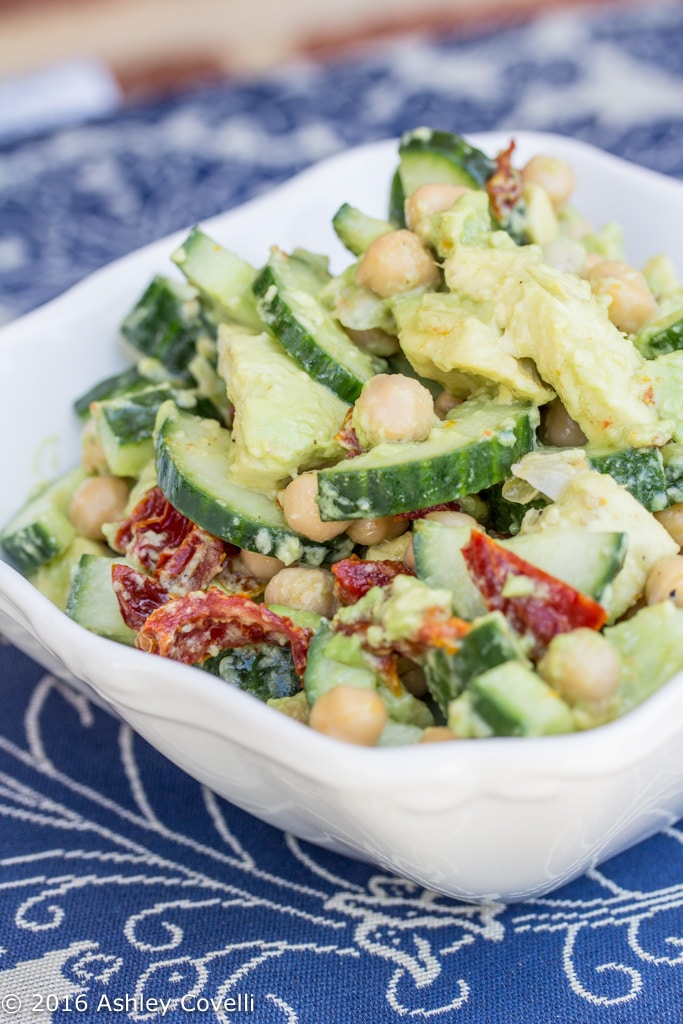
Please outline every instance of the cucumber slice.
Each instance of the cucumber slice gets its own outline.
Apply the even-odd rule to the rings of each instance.
[[[634,344],[645,358],[654,359],[661,355],[675,351],[683,348],[683,310],[679,309],[664,317],[658,319],[644,328],[634,339]]]
[[[384,362],[359,349],[317,297],[331,278],[326,270],[301,252],[289,255],[273,247],[269,261],[254,282],[254,292],[259,298],[258,311],[287,352],[313,379],[324,385],[344,401],[354,403],[367,379],[384,368]]]
[[[505,478],[514,462],[533,447],[535,432],[539,417],[537,407],[524,403],[498,405],[486,399],[472,399],[456,408],[452,417],[435,427],[424,442],[383,443],[363,454],[318,473],[318,502],[322,519],[327,520],[380,517],[423,508],[479,491]]]
[[[295,670],[290,648],[264,643],[225,650],[203,662],[199,667],[259,699],[265,702],[271,699],[279,699],[293,696],[301,691],[301,682]]]
[[[154,456],[153,432],[157,413],[162,404],[171,399],[183,408],[191,410],[200,415],[217,416],[217,410],[211,401],[199,395],[192,389],[175,389],[169,384],[159,384],[93,404],[92,409],[97,435],[102,445],[111,472],[119,476],[137,476]]]
[[[27,573],[48,562],[66,550],[75,538],[76,532],[67,515],[67,510],[73,493],[86,476],[85,470],[79,467],[70,471],[45,487],[29,500],[4,528],[0,534],[0,545],[23,572]]]
[[[137,367],[133,365],[120,373],[102,380],[76,399],[73,404],[74,411],[80,418],[85,419],[90,413],[90,407],[93,402],[107,400],[123,395],[142,390],[150,386],[150,380],[141,373]]]
[[[453,653],[437,648],[430,651],[426,658],[424,668],[429,691],[446,716],[450,702],[463,692],[471,680],[498,665],[510,660],[526,661],[520,641],[500,612],[494,612],[481,618],[463,639],[459,650]]]
[[[519,556],[552,576],[565,582],[578,591],[598,601],[604,596],[612,581],[623,566],[628,547],[628,534],[620,532],[596,532],[556,528],[527,534],[521,534],[500,543]]]
[[[194,227],[186,239],[171,257],[186,277],[199,291],[215,310],[219,318],[234,321],[256,330],[262,329],[263,324],[258,314],[254,297],[251,288],[257,272],[249,263],[222,246],[198,227]]]
[[[304,676],[304,686],[310,707],[318,698],[338,685],[350,685],[365,689],[376,690],[377,680],[375,673],[360,664],[350,664],[328,656],[328,647],[335,636],[328,622],[324,621],[313,638],[309,647],[306,668]]]
[[[667,485],[662,454],[658,448],[644,448],[609,451],[587,445],[586,454],[593,469],[599,472],[608,474],[621,484],[650,512],[660,511],[668,506]]]
[[[126,561],[101,555],[83,554],[72,575],[71,584],[66,606],[66,614],[76,622],[96,634],[134,647],[136,633],[125,624],[121,615],[119,604],[112,586],[112,565]]]
[[[332,225],[340,241],[353,255],[358,256],[362,255],[376,238],[394,230],[393,225],[387,221],[369,216],[350,204],[346,203],[341,206],[332,219]]]
[[[214,535],[246,549],[278,558],[286,564],[297,562],[314,566],[348,557],[354,543],[344,534],[325,544],[315,543],[289,529],[278,505],[266,494],[254,491],[235,483],[229,476],[231,433],[213,420],[207,420],[179,410],[170,401],[160,408],[157,423],[156,462],[159,485],[172,505],[195,523]]]
[[[471,531],[469,527],[450,527],[437,521],[423,519],[415,522],[413,529],[413,547],[417,577],[433,589],[443,589],[451,591],[454,614],[469,621],[485,615],[488,610],[483,597],[471,578],[461,551],[469,539]]]
[[[597,601],[601,599],[623,565],[628,545],[627,534],[620,532],[592,532],[558,527],[528,534],[521,534],[499,543],[538,568]],[[485,613],[486,607],[478,590],[470,579],[461,549],[469,538],[470,528],[453,528],[437,521],[421,520],[414,525],[413,542],[417,576],[432,588],[450,590],[453,595],[454,613],[469,620]]]
[[[188,375],[187,366],[195,353],[197,340],[204,336],[215,336],[215,330],[199,303],[197,290],[183,281],[175,281],[165,276],[157,275],[153,279],[136,304],[121,324],[121,333],[130,346],[141,355],[159,360],[171,374]]]
[[[496,164],[492,159],[458,135],[444,131],[425,128],[420,128],[404,133],[399,144],[399,171],[404,197],[409,197],[420,185],[432,183],[452,183],[474,188],[483,187],[496,169]]]
[[[468,689],[472,702],[473,709],[491,728],[496,736],[535,736],[568,733],[575,731],[574,719],[570,708],[534,671],[518,661],[506,661],[472,680]]]

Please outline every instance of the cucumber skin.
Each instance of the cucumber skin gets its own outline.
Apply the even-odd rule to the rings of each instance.
[[[258,309],[262,317],[290,356],[315,380],[326,387],[344,401],[353,404],[360,394],[364,381],[357,377],[353,372],[337,362],[322,349],[308,331],[304,330],[281,295],[279,282],[271,267],[266,265],[256,279],[253,286],[254,294],[259,297]]]
[[[324,544],[318,544],[294,533],[284,524],[280,526],[240,515],[216,500],[208,500],[206,494],[185,477],[176,466],[169,444],[173,430],[173,417],[169,416],[160,423],[156,445],[157,482],[172,506],[192,521],[213,535],[245,549],[281,558],[288,564],[294,560],[306,565],[318,566],[324,562],[333,562],[349,555],[354,545],[345,533]],[[292,550],[293,545],[299,545],[297,559],[286,558],[286,554]]]
[[[129,345],[141,355],[156,358],[173,374],[189,377],[188,364],[195,352],[197,340],[203,335],[215,336],[215,329],[199,306],[190,314],[187,307],[191,297],[183,295],[180,286],[168,278],[156,275],[134,307],[122,322],[120,330]]]
[[[667,481],[661,452],[656,448],[648,449],[628,449],[612,452],[598,453],[587,449],[586,453],[591,467],[598,472],[610,475],[621,484],[650,512],[660,511],[668,507]]]
[[[429,692],[447,717],[449,703],[464,691],[472,679],[506,661],[524,659],[520,641],[514,634],[501,613],[494,612],[478,621],[464,638],[458,651],[453,653],[437,648],[430,650],[426,658],[424,667]]]
[[[421,462],[354,470],[354,459],[345,462],[343,469],[320,470],[318,474],[318,503],[321,517],[324,521],[387,516],[420,509],[478,492],[504,479],[515,462],[534,447],[537,413],[533,407],[525,414],[518,416],[512,431],[507,431],[505,444],[498,438],[487,438]]]
[[[460,172],[463,184],[473,187],[483,187],[496,169],[495,161],[460,136],[446,131],[419,128],[402,134],[399,146],[399,154],[401,158],[409,154],[432,154],[449,162]]]

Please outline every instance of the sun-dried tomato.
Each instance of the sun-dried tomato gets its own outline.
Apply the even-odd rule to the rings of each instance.
[[[519,171],[512,167],[512,156],[516,147],[513,139],[507,148],[498,153],[496,160],[496,169],[486,183],[486,189],[488,193],[492,212],[499,222],[505,222],[508,218],[511,211],[521,198],[523,187],[522,177]]]
[[[395,560],[364,560],[352,555],[351,557],[338,561],[330,567],[336,583],[337,595],[341,604],[346,605],[354,604],[371,589],[376,586],[387,586],[397,575],[404,574],[415,576],[414,572],[402,562]]]
[[[170,600],[158,608],[146,619],[136,639],[136,644],[140,649],[188,664],[197,664],[227,648],[259,643],[290,644],[295,668],[300,676],[305,671],[308,649],[314,631],[294,624],[289,618],[276,614],[266,607],[240,595],[227,595],[216,587],[211,587],[206,591],[198,591]]]
[[[607,613],[601,605],[564,582],[542,571],[480,531],[472,531],[470,538],[462,550],[469,572],[482,594],[489,609],[501,611],[519,634],[532,636],[535,641],[535,654],[539,656],[554,636],[581,627],[599,630],[607,621]],[[516,577],[528,583],[529,592],[514,594],[507,581]],[[504,595],[507,582],[508,596]]]
[[[112,581],[113,589],[118,601],[122,617],[127,626],[136,631],[140,629],[149,615],[169,599],[169,595],[166,589],[157,583],[153,577],[129,565],[118,563],[112,563]]]
[[[194,526],[175,550],[166,549],[160,553],[155,574],[156,581],[166,589],[176,594],[186,593],[204,588],[221,570],[226,556],[225,543],[198,526]]]
[[[353,412],[353,406],[346,413],[342,427],[335,436],[335,440],[347,451],[347,458],[352,458],[361,454],[363,450],[359,440],[355,431],[351,424],[351,420]]]
[[[173,507],[159,487],[154,487],[147,491],[132,511],[128,518],[120,525],[114,539],[114,546],[117,551],[124,553],[143,568],[151,571],[155,569],[163,553],[175,551],[194,527],[193,523]]]

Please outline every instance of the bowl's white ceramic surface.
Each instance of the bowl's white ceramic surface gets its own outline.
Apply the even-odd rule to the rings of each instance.
[[[677,677],[638,710],[615,723],[584,734],[540,739],[496,739],[379,750],[345,746],[298,725],[208,674],[98,638],[70,621],[9,566],[0,561],[0,629],[19,647],[51,671],[94,694],[174,762],[221,795],[272,824],[325,847],[374,862],[429,887],[461,898],[517,900],[547,892],[683,815],[683,678]],[[77,462],[79,429],[70,402],[97,380],[125,365],[117,340],[117,325],[154,272],[170,270],[169,256],[183,234],[157,243],[105,268],[53,302],[0,331],[0,378],[4,383],[0,414],[0,523],[7,521],[34,485]],[[396,144],[388,141],[331,158],[267,195],[204,225],[217,239],[258,265],[274,242],[286,249],[299,245],[330,254],[339,269],[346,259],[329,223],[343,200],[382,216],[396,159]],[[568,139],[516,132],[518,162],[539,151],[568,158],[578,174],[577,207],[598,224],[614,219],[623,224],[629,257],[636,262],[667,251],[683,273],[680,225],[683,215],[683,186]],[[473,141],[492,154],[509,143],[509,134],[476,135]]]

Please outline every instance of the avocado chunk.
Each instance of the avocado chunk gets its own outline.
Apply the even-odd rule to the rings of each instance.
[[[219,372],[227,382],[228,397],[235,407],[232,438],[231,475],[236,483],[265,492],[272,492],[285,483],[291,476],[304,469],[311,469],[343,457],[344,451],[335,438],[343,423],[348,406],[323,385],[315,381],[303,371],[268,332],[255,333],[235,325],[222,325],[219,330],[218,343]]]
[[[665,444],[671,435],[671,423],[661,419],[653,399],[649,366],[631,342],[609,320],[606,307],[592,295],[589,283],[574,274],[563,272],[545,262],[540,247],[533,245],[517,246],[504,231],[492,231],[486,193],[472,191],[460,197],[451,209],[437,218],[432,240],[445,260],[444,277],[451,295],[421,298],[418,310],[405,317],[397,307],[402,347],[419,372],[451,386],[449,374],[470,377],[474,389],[486,378],[518,395],[526,377],[532,384],[534,368],[538,376],[536,387],[554,391],[591,442],[623,448]],[[444,319],[438,305],[459,308],[457,330],[439,334],[438,325]]]

